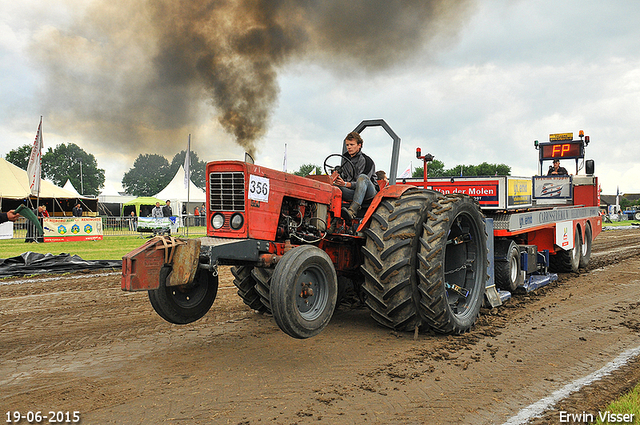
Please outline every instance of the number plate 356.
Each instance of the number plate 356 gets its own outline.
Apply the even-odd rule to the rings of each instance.
[[[270,179],[253,175],[250,175],[248,190],[248,198],[252,200],[260,201],[264,202],[268,202],[269,192],[269,180]]]

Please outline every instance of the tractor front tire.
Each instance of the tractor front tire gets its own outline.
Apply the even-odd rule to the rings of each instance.
[[[163,266],[160,273],[160,280],[158,289],[148,291],[149,300],[153,308],[162,318],[171,323],[176,324],[187,324],[196,321],[205,315],[211,307],[216,297],[218,288],[218,277],[205,270],[199,269],[196,273],[193,282],[187,285],[175,286],[166,286],[171,267]]]
[[[282,331],[295,338],[304,339],[317,335],[327,326],[334,312],[337,300],[337,276],[331,259],[323,250],[311,245],[303,245],[286,252],[276,266],[270,283],[270,304],[275,321]]]

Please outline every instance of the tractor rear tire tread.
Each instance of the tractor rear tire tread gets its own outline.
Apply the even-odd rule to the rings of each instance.
[[[231,267],[231,271],[234,277],[233,283],[238,289],[238,294],[246,305],[253,310],[260,312],[266,312],[269,308],[262,302],[260,294],[256,291],[256,281],[252,274],[253,267],[249,266],[238,266],[236,267]]]
[[[422,211],[438,196],[437,192],[416,188],[410,188],[399,199],[385,199],[379,206],[375,213],[369,227],[365,232],[366,242],[362,249],[365,260],[361,268],[365,277],[363,289],[366,295],[366,305],[370,309],[372,318],[382,325],[400,331],[412,331],[421,324],[414,299],[415,289],[411,282],[414,267],[412,259],[415,250],[416,228]]]

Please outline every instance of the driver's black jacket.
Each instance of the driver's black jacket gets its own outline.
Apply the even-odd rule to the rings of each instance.
[[[351,182],[354,189],[358,176],[363,173],[369,177],[377,191],[379,191],[379,187],[377,181],[375,173],[375,164],[372,159],[360,151],[350,159],[355,168],[355,176],[354,171],[349,164],[344,164],[348,161],[344,160],[341,170],[340,175],[345,182]]]

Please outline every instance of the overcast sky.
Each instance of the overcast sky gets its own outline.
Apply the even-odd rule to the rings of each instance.
[[[500,163],[511,165],[513,175],[532,176],[538,169],[534,140],[547,141],[550,133],[585,131],[591,138],[586,157],[594,160],[604,194],[640,192],[640,2],[636,1],[487,1],[463,3],[457,10],[399,13],[388,29],[378,17],[392,15],[396,10],[377,10],[372,1],[366,14],[350,9],[329,11],[343,18],[335,27],[365,26],[364,20],[375,23],[362,41],[356,34],[342,31],[327,35],[334,28],[317,16],[301,18],[306,39],[273,56],[275,63],[261,75],[273,76],[262,129],[251,144],[258,164],[282,170],[285,143],[287,147],[287,170],[294,171],[307,162],[320,165],[327,155],[340,151],[343,137],[364,119],[383,118],[403,141],[398,173],[408,166],[421,166],[414,157],[415,147],[432,154],[449,168],[459,164]],[[169,160],[186,146],[189,132],[192,136],[192,147],[203,160],[242,159],[244,150],[219,119],[223,104],[217,82],[171,79],[158,72],[159,60],[167,60],[161,69],[179,74],[200,71],[201,60],[188,69],[174,63],[193,58],[157,28],[171,24],[171,9],[136,11],[141,1],[26,0],[0,2],[0,155],[32,141],[42,114],[45,148],[71,142],[96,156],[99,167],[106,170],[107,187],[121,190],[120,182],[138,154],[161,153]],[[391,141],[380,129],[364,131],[365,148],[380,169],[389,169]],[[575,174],[575,162],[566,160],[565,167]],[[228,94],[233,98],[235,86],[231,85]],[[413,30],[394,31],[405,25]],[[156,19],[167,22],[154,26]]]

